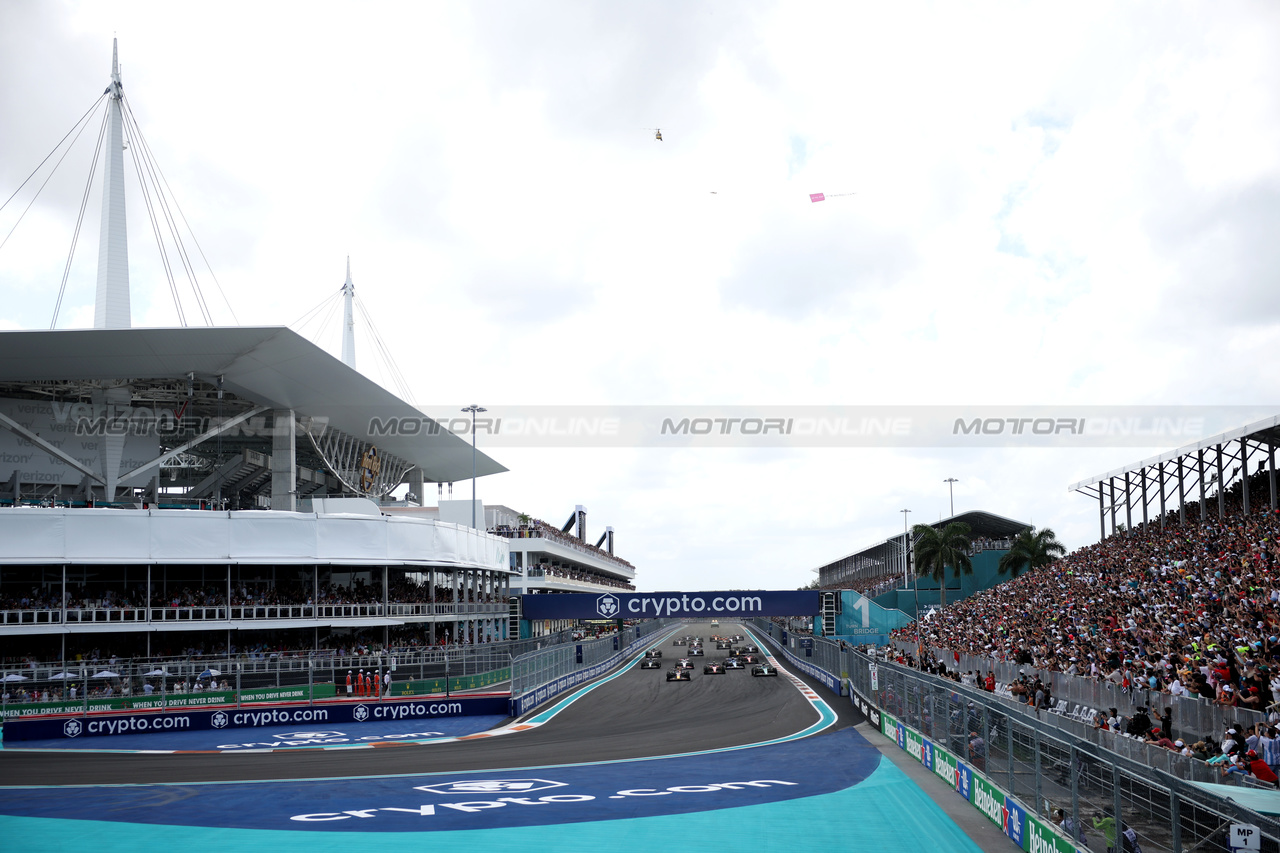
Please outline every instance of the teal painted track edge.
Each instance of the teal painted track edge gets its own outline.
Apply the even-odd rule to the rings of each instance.
[[[793,847],[802,837],[804,850],[818,851],[858,849],[867,853],[896,853],[901,850],[934,850],[961,853],[980,853],[981,849],[914,783],[885,757],[867,780],[840,791],[773,803],[689,813],[564,824],[430,832],[378,833],[377,838],[354,831],[251,830],[108,822],[85,819],[0,817],[0,833],[16,839],[39,839],[41,851],[80,853],[88,846],[100,853],[135,853],[141,846],[180,839],[188,853],[224,853],[229,849],[245,853],[276,853],[283,849],[304,849],[317,853],[349,853],[353,844],[372,843],[383,853],[420,853],[425,849],[483,849],[491,853],[523,853],[631,846],[647,849],[669,847],[675,838],[682,853],[716,853]]]

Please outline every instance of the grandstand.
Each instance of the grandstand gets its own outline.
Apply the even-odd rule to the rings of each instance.
[[[124,191],[124,92],[114,54],[111,83],[104,95],[103,208],[93,329],[0,332],[0,588],[0,657],[62,661],[100,649],[143,657],[164,649],[309,648],[373,637],[386,644],[393,634],[423,643],[496,640],[508,634],[508,540],[450,521],[389,517],[378,505],[404,482],[420,501],[427,485],[502,472],[504,467],[356,370],[350,326],[351,274],[344,288],[348,320],[341,361],[284,327],[132,328]]]
[[[489,505],[481,509],[488,533],[506,540],[510,558],[509,590],[511,595],[571,592],[604,592],[635,591],[635,566],[613,553],[614,531],[610,526],[593,545],[586,536],[586,509],[579,505],[562,528],[502,505]],[[572,628],[575,620],[518,620],[522,630],[530,637],[544,636]],[[385,511],[396,516],[438,517],[439,510],[429,507],[387,507]],[[519,607],[518,600],[513,602],[513,608]]]
[[[1070,488],[1100,500],[1100,519],[1123,517],[1101,541],[948,607],[919,624],[919,647],[914,626],[895,632],[907,658],[920,648],[924,667],[972,682],[990,672],[1000,693],[1110,734],[1109,749],[1118,735],[1149,744],[1143,757],[1155,762],[1165,749],[1200,762],[1228,761],[1245,751],[1246,732],[1256,739],[1247,746],[1271,743],[1280,715],[1280,524],[1274,460],[1280,419],[1270,419],[1074,485]],[[1280,739],[1266,762],[1280,767]]]
[[[939,606],[941,599],[939,584],[930,577],[915,577],[912,549],[907,541],[909,534],[902,533],[822,565],[817,569],[819,589],[854,590],[872,599],[877,605],[915,615],[917,606],[923,609]],[[997,569],[1000,558],[1008,551],[1014,536],[1031,525],[984,511],[968,511],[930,524],[938,529],[956,521],[970,526],[973,542],[973,574],[957,578],[950,574],[946,579],[947,602],[958,601],[1001,581]]]

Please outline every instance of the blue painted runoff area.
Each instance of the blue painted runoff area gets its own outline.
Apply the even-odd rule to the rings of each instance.
[[[364,743],[396,741],[416,741],[473,734],[493,728],[507,718],[497,715],[483,715],[358,723],[291,723],[253,728],[127,734],[76,740],[65,738],[20,741],[8,744],[6,748],[111,751],[197,751],[216,750],[231,751],[348,746]]]
[[[345,850],[373,832],[378,850],[469,849],[531,853],[566,850],[566,824],[572,824],[573,847],[627,845],[664,846],[695,852],[769,849],[773,844],[815,850],[856,850],[872,853],[907,850],[975,851],[979,850],[932,800],[853,729],[755,749],[641,762],[483,772],[317,781],[33,789],[0,788],[0,832],[6,837],[39,839],[41,850],[136,851],[140,845],[180,843],[188,853],[211,851]]]

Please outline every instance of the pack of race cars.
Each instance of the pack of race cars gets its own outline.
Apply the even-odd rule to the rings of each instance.
[[[731,670],[744,670],[750,665],[752,677],[778,677],[778,669],[767,661],[756,646],[744,642],[745,638],[741,634],[731,637],[712,637],[717,650],[730,652],[723,661],[707,661],[703,667],[703,675],[722,675]],[[666,674],[666,681],[691,681],[693,665],[690,658],[704,655],[702,637],[686,636],[673,639],[672,646],[687,648],[687,657],[680,658]],[[640,665],[640,669],[661,669],[662,650],[653,646],[645,652],[645,656]]]

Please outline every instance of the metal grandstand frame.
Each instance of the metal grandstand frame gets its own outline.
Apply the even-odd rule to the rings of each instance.
[[[1153,495],[1158,500],[1160,525],[1163,530],[1170,510],[1169,501],[1176,497],[1179,524],[1184,522],[1188,492],[1194,489],[1198,494],[1200,521],[1207,520],[1209,499],[1216,486],[1217,519],[1226,515],[1226,494],[1229,487],[1248,478],[1250,461],[1259,462],[1253,476],[1268,472],[1270,507],[1273,512],[1278,510],[1276,451],[1280,444],[1280,415],[1276,415],[1133,464],[1070,485],[1067,489],[1098,499],[1101,537],[1106,539],[1108,510],[1112,536],[1118,531],[1117,512],[1123,505],[1125,530],[1133,530],[1134,500],[1140,499],[1141,524],[1148,524]],[[1249,488],[1242,488],[1242,510],[1250,512]],[[1206,471],[1206,454],[1212,466]],[[1123,486],[1118,496],[1118,484]]]
[[[64,428],[100,435],[112,427],[159,436],[159,453],[127,472],[105,462],[89,466],[23,424],[0,413],[0,428],[36,446],[74,471],[76,480],[51,486],[25,472],[2,471],[7,499],[23,494],[54,500],[82,499],[95,492],[108,502],[116,500],[117,485],[131,499],[140,491],[159,502],[161,486],[200,500],[245,492],[270,498],[272,509],[295,509],[297,497],[312,493],[341,492],[382,497],[412,473],[411,490],[421,497],[424,482],[451,482],[472,476],[472,450],[466,441],[289,329],[278,327],[111,329],[0,332],[0,398],[54,406],[67,421]],[[507,470],[488,456],[478,453],[475,472],[482,476]],[[362,484],[361,462],[371,450],[379,456],[380,468]]]

